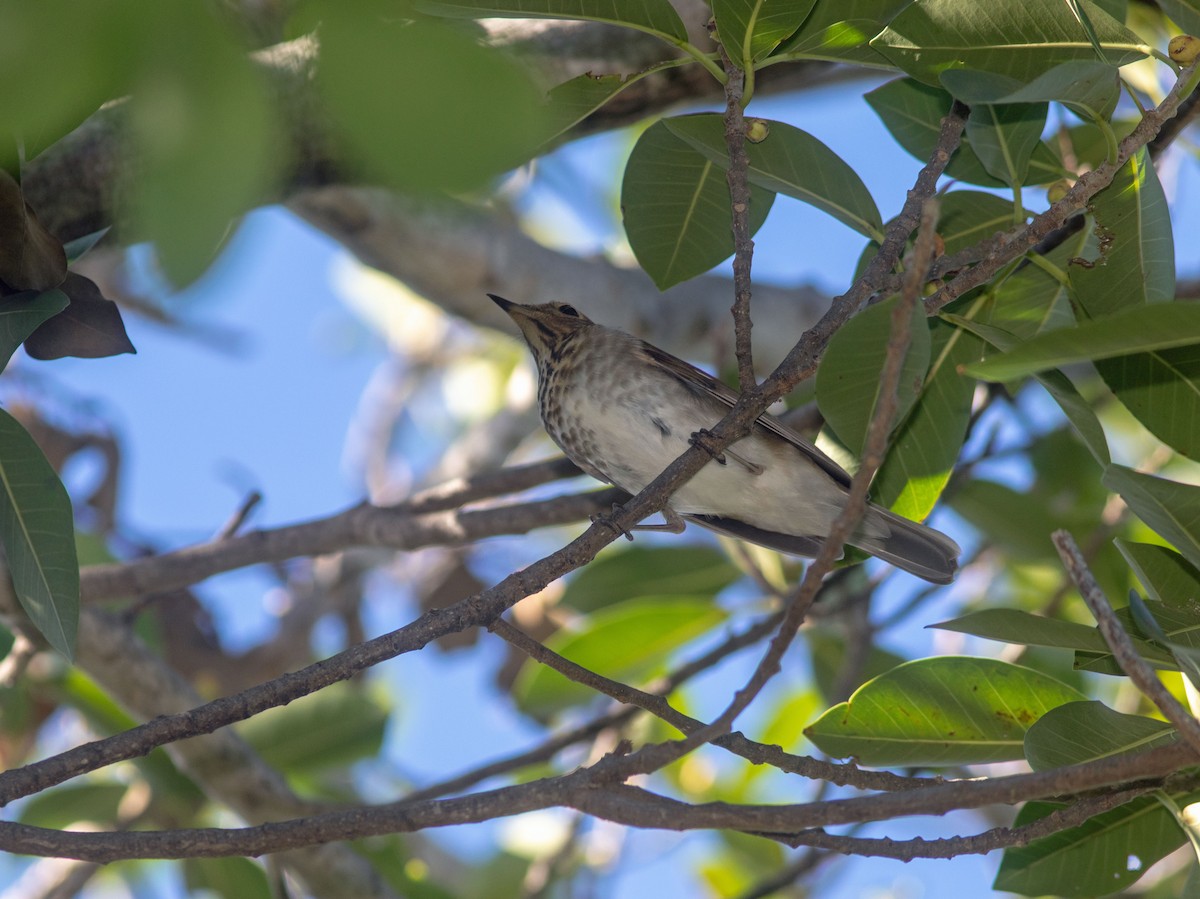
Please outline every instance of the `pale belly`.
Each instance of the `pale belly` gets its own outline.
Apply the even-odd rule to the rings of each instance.
[[[714,459],[672,496],[669,507],[682,514],[713,514],[737,519],[762,529],[803,536],[826,534],[840,510],[845,494],[829,475],[808,461],[797,448],[778,437],[760,430],[734,444],[731,451],[748,465],[726,454],[724,465]],[[673,405],[669,427],[642,403],[634,401],[592,409],[587,421],[604,421],[605,427],[588,432],[588,456],[611,482],[630,493],[637,493],[688,448],[691,435],[700,429],[712,427],[720,416],[707,420],[698,404]]]

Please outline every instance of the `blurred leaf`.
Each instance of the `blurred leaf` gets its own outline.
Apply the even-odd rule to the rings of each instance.
[[[1120,94],[1119,75],[1116,67],[1093,60],[1077,60],[1057,65],[1028,83],[1000,74],[963,69],[947,69],[940,73],[940,83],[956,97],[973,107],[980,104],[1025,104],[1052,101],[1062,102],[1087,120],[1110,118]]]
[[[724,45],[729,56],[744,69],[749,68],[752,63],[765,57],[783,41],[794,33],[812,10],[817,0],[790,0],[782,3],[769,0],[712,0],[711,5],[716,22],[719,39]]]
[[[263,866],[247,858],[233,857],[217,858],[191,858],[183,860],[184,881],[190,894],[208,892],[215,896],[243,899],[271,899],[275,895],[271,888]]]
[[[19,142],[26,163],[37,157],[43,150],[73,130],[104,103],[128,93],[129,72],[143,52],[145,33],[143,12],[146,4],[117,2],[78,3],[73,0],[39,0],[33,4],[23,0],[7,0],[0,5],[0,83],[12,87],[0,93],[0,166],[16,173],[20,161],[15,152]]]
[[[1032,896],[1091,897],[1110,894],[1134,883],[1157,861],[1182,845],[1186,838],[1170,812],[1152,796],[1146,796],[1092,818],[1084,824],[1036,841],[1027,846],[1005,850],[993,888]],[[1050,803],[1030,802],[1019,811],[1012,826],[1017,827],[1034,822],[1060,807]]]
[[[814,680],[821,697],[827,701],[844,698],[834,696],[834,691],[845,671],[848,653],[846,640],[820,629],[814,629],[806,633],[806,641],[809,647]],[[894,669],[908,660],[903,657],[872,645],[868,651],[865,665],[857,681],[848,685],[849,691],[853,692],[865,683]],[[794,745],[794,741],[778,745],[787,746]],[[801,726],[795,740],[804,731]]]
[[[1025,739],[1027,761],[1035,771],[1047,770],[1099,759],[1143,751],[1175,742],[1179,737],[1173,726],[1165,721],[1116,712],[1098,701],[1083,701],[1065,704],[1049,711],[1030,728]]]
[[[621,201],[627,238],[640,264],[661,290],[707,271],[733,254],[729,192],[724,171],[672,132],[662,120],[643,132],[630,155],[623,177]],[[751,184],[750,233],[757,233],[773,203],[774,194]]]
[[[634,546],[607,551],[568,580],[561,604],[582,612],[590,613],[628,600],[646,596],[713,597],[741,577],[741,573],[721,551],[710,547],[696,546]]]
[[[287,774],[306,774],[378,755],[388,719],[388,710],[357,687],[343,682],[330,686],[280,707],[269,709],[240,724],[237,730],[263,757],[267,763]]]
[[[987,172],[1007,185],[1018,186],[1025,184],[1032,155],[1041,144],[1041,135],[1045,127],[1048,106],[1042,102],[1037,104],[983,105],[973,106],[967,121],[966,135],[973,149]]]
[[[1086,266],[1076,259],[1068,270],[1073,296],[1091,319],[1102,319],[1133,307],[1173,300],[1175,293],[1175,260],[1171,218],[1165,195],[1154,168],[1144,147],[1120,169],[1112,182],[1094,197],[1088,208],[1095,216],[1100,258]]]
[[[967,190],[953,190],[941,196],[937,230],[944,242],[946,255],[952,255],[1000,232],[1009,230],[1014,225],[1014,209],[1012,201],[986,192]]]
[[[21,804],[17,820],[26,825],[59,830],[66,830],[85,821],[100,830],[110,830],[118,819],[118,807],[130,787],[125,783],[97,781],[59,785],[35,794]]]
[[[67,262],[62,243],[40,224],[34,211],[25,200],[20,186],[8,173],[0,169],[0,280],[10,288],[20,291],[28,290],[45,291],[57,287],[66,275]]]
[[[470,190],[528,159],[546,135],[540,94],[521,66],[499,50],[483,46],[447,23],[435,20],[397,20],[388,1],[370,3],[367,14],[358,6],[328,2],[321,26],[322,61],[317,79],[330,115],[346,140],[348,147],[370,173],[405,191]],[[363,90],[364,84],[405,86],[394,90]]]
[[[64,249],[68,264],[72,265],[94,248],[111,230],[111,226],[107,226],[68,242],[64,245]]]
[[[67,295],[57,288],[44,292],[28,291],[0,298],[0,372],[6,367],[17,347],[47,319],[61,312],[70,303]]]
[[[788,58],[815,59],[880,67],[890,67],[888,60],[870,47],[869,42],[911,0],[820,0],[796,34],[784,42],[776,55]]]
[[[863,310],[835,333],[829,343],[816,376],[817,402],[822,415],[846,447],[856,455],[861,455],[866,439],[868,427],[878,402],[882,375],[891,334],[891,317],[899,298],[892,298]],[[930,331],[922,304],[917,302],[910,315],[911,343],[903,361],[898,388],[898,403],[893,429],[900,427],[920,395],[930,363]]]
[[[71,356],[86,358],[99,358],[137,351],[128,338],[118,306],[103,296],[94,282],[74,272],[69,272],[59,289],[69,298],[69,305],[62,311],[43,322],[25,341],[25,349],[30,357],[41,360],[48,360]]]
[[[871,46],[909,74],[935,85],[941,72],[951,68],[967,68],[1006,75],[1025,84],[1060,64],[1071,61],[1095,62],[1095,52],[1086,32],[1062,0],[991,0],[983,16],[975,5],[951,0],[924,0],[905,9],[892,20],[890,26],[871,41]],[[1080,0],[1105,51],[1106,62],[1117,67],[1145,58],[1142,39],[1097,7]]]
[[[500,17],[527,18],[560,18],[595,21],[628,27],[656,35],[676,45],[687,40],[686,29],[678,14],[667,0],[507,0],[419,0],[420,8],[433,14],[477,18]]]
[[[751,183],[767,190],[796,198],[826,212],[844,224],[871,238],[882,234],[882,219],[873,198],[857,173],[822,142],[808,133],[782,122],[768,121],[769,133],[760,143],[747,142],[746,147],[749,165],[748,177]],[[701,114],[669,117],[661,120],[670,131],[724,170],[729,167],[722,116],[703,112]]]
[[[1023,758],[1024,733],[1038,718],[1057,705],[1086,698],[1077,691],[1037,671],[996,660],[947,656],[917,660],[903,665],[863,686],[846,702],[833,707],[804,732],[820,750],[838,758],[853,757],[868,766],[975,764]]]
[[[725,612],[713,604],[711,597],[644,597],[604,609],[592,616],[579,632],[561,632],[545,642],[547,646],[567,659],[606,677],[628,681],[643,680],[662,668],[671,652],[717,625],[726,617]],[[589,688],[569,680],[554,670],[530,661],[521,669],[512,692],[521,709],[534,717],[545,718],[597,695]]]
[[[8,413],[0,409],[0,534],[17,598],[34,625],[53,647],[68,659],[73,657],[79,614],[79,570],[75,553],[73,516],[70,499],[58,476],[27,431]]]
[[[139,166],[137,178],[132,180],[132,209],[143,234],[153,240],[164,272],[176,285],[185,285],[199,277],[217,254],[237,216],[271,196],[280,141],[275,105],[270,101],[261,73],[247,56],[243,46],[203,4],[159,4],[140,7],[150,33],[140,56],[128,116]],[[286,157],[277,161],[280,167],[291,162]]]
[[[1180,554],[1165,546],[1132,542],[1119,539],[1115,541],[1119,550],[1152,598],[1160,602],[1176,605],[1183,605],[1200,602],[1200,572]]]
[[[1178,25],[1183,32],[1195,35],[1200,34],[1200,2],[1196,0],[1156,0],[1156,4]]]
[[[931,334],[930,367],[917,401],[902,425],[893,435],[887,458],[872,483],[873,500],[912,520],[923,521],[931,512],[947,483],[965,439],[976,381],[960,374],[961,367],[979,358],[984,344],[979,339],[943,322],[934,320],[929,325]]]
[[[1033,373],[1074,363],[1125,356],[1140,352],[1159,351],[1179,347],[1200,345],[1200,304],[1170,303],[1130,308],[1098,320],[1083,322],[1073,328],[1061,328],[1039,334],[1017,345],[1010,351],[966,366],[966,374],[994,381],[1010,381]]]
[[[460,892],[451,892],[433,881],[430,872],[412,864],[414,856],[401,834],[386,834],[349,842],[354,851],[368,860],[374,870],[395,893],[404,899],[459,899],[463,896],[481,896],[485,894],[468,890]],[[486,866],[494,873],[499,859],[510,861],[512,857],[502,853]],[[513,889],[519,891],[522,879],[519,874],[511,878]],[[483,872],[464,866],[473,878]],[[495,889],[506,889],[506,883],[492,882]],[[410,871],[422,875],[415,878]],[[529,868],[527,863],[520,872]]]
[[[1200,488],[1141,473],[1118,465],[1110,465],[1105,472],[1103,480],[1104,486],[1120,495],[1139,518],[1182,553],[1193,566],[1200,566]]]
[[[923,162],[927,161],[935,148],[940,129],[940,121],[951,109],[953,98],[945,91],[910,78],[900,78],[887,83],[865,95],[866,100],[902,148]],[[986,187],[1005,187],[1004,182],[989,173],[972,147],[966,136],[953,155],[945,171],[947,177]],[[1039,143],[1032,153],[1026,179],[1027,184],[1045,184],[1057,180],[1066,174],[1061,163],[1043,141]]]

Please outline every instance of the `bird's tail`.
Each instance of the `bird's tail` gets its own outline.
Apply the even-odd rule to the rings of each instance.
[[[954,540],[937,530],[910,520],[877,506],[870,506],[859,529],[848,542],[912,574],[934,583],[947,584],[951,582],[957,569],[957,562],[961,549]]]

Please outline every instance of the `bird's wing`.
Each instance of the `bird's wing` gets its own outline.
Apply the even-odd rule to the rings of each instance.
[[[660,365],[676,377],[687,387],[700,395],[711,397],[730,407],[736,403],[739,395],[725,384],[698,368],[650,344],[640,341],[640,350],[648,361]],[[758,418],[758,424],[792,445],[814,464],[830,475],[833,480],[844,487],[849,488],[852,478],[840,465],[795,431],[772,416],[764,414]]]

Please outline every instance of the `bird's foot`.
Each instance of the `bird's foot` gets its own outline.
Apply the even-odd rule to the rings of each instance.
[[[628,541],[633,541],[633,536],[629,529],[627,529],[617,523],[614,516],[621,508],[620,504],[613,502],[610,514],[595,513],[589,516],[590,521],[594,524],[598,524],[606,527],[619,535],[623,535]]]
[[[699,447],[705,451],[716,461],[721,465],[725,465],[727,460],[724,453],[717,451],[712,444],[712,433],[706,429],[699,429],[691,435],[688,441],[690,445]]]

